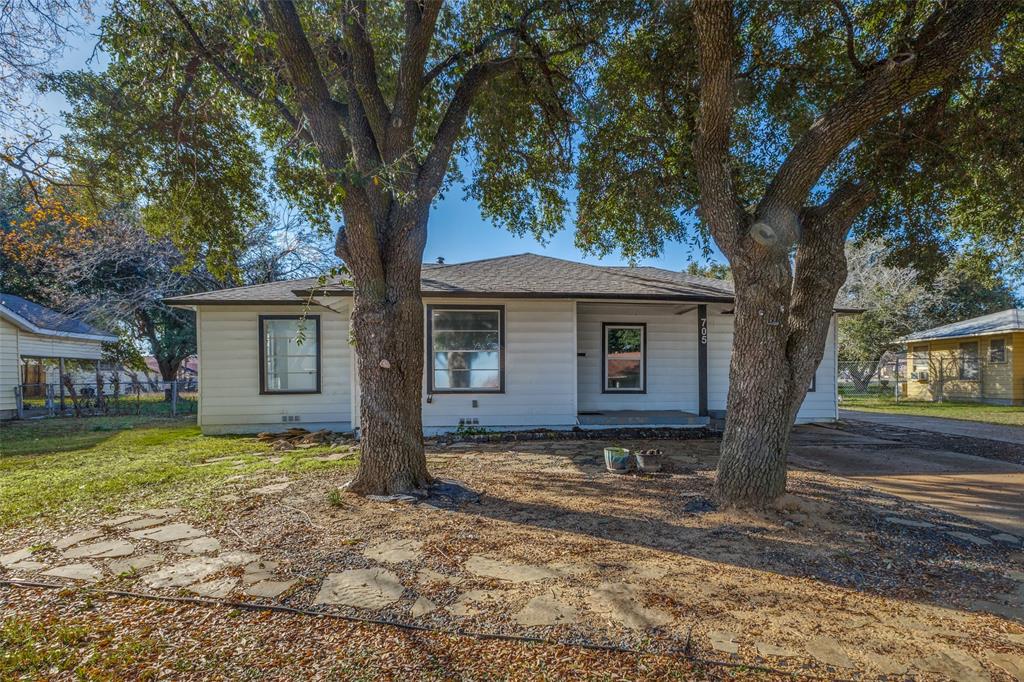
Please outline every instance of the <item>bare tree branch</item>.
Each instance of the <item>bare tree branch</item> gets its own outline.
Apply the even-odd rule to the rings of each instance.
[[[833,0],[833,5],[838,9],[845,31],[845,38],[847,55],[850,62],[858,73],[864,74],[868,68],[859,58],[857,55],[855,43],[855,27],[851,16],[843,0]]]
[[[354,89],[362,104],[362,109],[369,123],[379,154],[387,160],[384,149],[391,117],[391,112],[380,89],[373,46],[367,31],[367,9],[365,0],[350,0],[346,9],[351,16],[344,24],[347,50],[351,63],[351,79],[354,85]]]
[[[427,81],[423,77],[423,70],[433,39],[437,20],[441,7],[441,0],[405,0],[405,42],[400,59],[392,116],[394,128],[389,140],[386,158],[390,161],[411,142],[416,125],[417,104]]]

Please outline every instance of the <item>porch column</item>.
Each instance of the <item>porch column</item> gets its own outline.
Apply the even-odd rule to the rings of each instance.
[[[708,327],[707,304],[697,305],[698,323],[698,360],[699,386],[698,415],[708,417]]]

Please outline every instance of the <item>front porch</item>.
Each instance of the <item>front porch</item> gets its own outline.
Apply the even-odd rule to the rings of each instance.
[[[577,416],[577,425],[584,429],[601,429],[639,427],[679,428],[696,428],[705,427],[710,424],[710,418],[679,410],[603,410],[601,411],[580,411]]]

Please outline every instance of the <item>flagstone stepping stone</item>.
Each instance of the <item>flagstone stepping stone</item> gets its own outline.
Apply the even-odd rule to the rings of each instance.
[[[424,568],[419,571],[416,576],[416,581],[421,584],[435,584],[440,583],[452,585],[457,585],[465,581],[462,577],[443,574],[432,569]]]
[[[238,460],[238,456],[221,456],[204,460],[204,463],[211,464]]]
[[[856,666],[842,649],[838,641],[829,637],[816,637],[807,641],[805,645],[805,650],[810,656],[823,663],[837,667],[848,668],[852,668]]]
[[[767,642],[759,641],[755,641],[754,645],[758,655],[766,657],[794,657],[798,655],[796,651],[792,649]]]
[[[242,578],[244,584],[249,585],[271,579],[273,576],[273,572],[277,570],[278,566],[277,562],[267,561],[256,561],[245,566],[244,572]]]
[[[316,456],[312,459],[323,462],[329,462],[338,461],[345,458],[351,457],[354,453],[350,452],[338,452],[332,453],[326,455]]]
[[[127,556],[134,553],[135,549],[134,545],[126,541],[118,539],[112,539],[89,544],[83,545],[66,550],[63,554],[63,558],[114,558]]]
[[[34,572],[42,569],[46,567],[46,564],[38,561],[29,560],[18,562],[8,566],[9,569],[25,572]]]
[[[503,592],[496,590],[470,590],[458,596],[446,609],[450,614],[461,617],[477,615],[481,610],[481,606],[497,606],[505,601]]]
[[[104,534],[101,530],[93,528],[89,528],[59,539],[53,543],[53,547],[57,549],[65,549],[81,542],[94,539],[100,537]]]
[[[889,655],[884,655],[873,652],[865,652],[861,651],[859,656],[867,662],[877,671],[885,675],[902,675],[908,672],[909,665],[895,660]]]
[[[131,538],[152,540],[158,542],[168,542],[184,540],[204,536],[205,532],[188,524],[181,523],[164,525],[153,528],[136,531],[129,534]]]
[[[127,530],[138,530],[159,525],[166,523],[165,519],[157,517],[144,517],[137,520],[124,523],[122,527]]]
[[[100,522],[99,525],[109,527],[117,526],[122,524],[142,518],[141,515],[132,513],[105,520]]]
[[[175,587],[184,587],[200,581],[224,568],[227,564],[224,560],[212,557],[198,557],[189,559],[165,567],[144,577],[143,581],[152,588]]]
[[[389,563],[400,563],[418,560],[421,556],[422,541],[410,539],[394,539],[377,543],[365,549],[363,553],[368,559]]]
[[[267,598],[273,598],[277,597],[289,589],[299,581],[297,579],[279,581],[267,580],[248,586],[243,592],[249,596]]]
[[[471,555],[464,565],[465,569],[478,576],[498,579],[514,583],[538,581],[546,579],[560,577],[557,572],[544,566],[511,564],[480,555]]]
[[[207,554],[219,551],[221,545],[218,539],[205,536],[179,542],[175,546],[178,552],[190,554]]]
[[[714,650],[732,655],[738,654],[739,650],[739,645],[735,640],[737,636],[736,633],[725,631],[713,631],[708,633],[708,638]]]
[[[1003,637],[1008,641],[1024,646],[1024,634],[1003,633]]]
[[[993,543],[986,539],[970,533],[955,531],[947,531],[947,535],[959,539],[977,546],[989,546]]]
[[[666,625],[672,621],[672,617],[661,610],[645,607],[639,602],[640,588],[634,585],[608,582],[600,584],[587,598],[587,604],[594,612],[603,617],[608,618],[632,629],[644,630]]]
[[[1011,678],[1019,680],[1024,680],[1024,656],[1018,656],[1013,654],[997,653],[991,653],[986,656],[990,662],[1007,672]]]
[[[224,552],[218,555],[219,559],[230,565],[249,564],[260,559],[260,555],[249,552],[236,550],[232,551]]]
[[[211,598],[223,598],[229,595],[235,587],[238,581],[237,578],[230,577],[222,578],[194,584],[188,587],[190,591],[201,596]]]
[[[885,518],[887,522],[907,527],[918,528],[934,528],[935,524],[932,523],[899,517],[890,516]]]
[[[395,574],[382,568],[372,568],[368,569],[354,569],[327,575],[313,603],[318,604],[343,605],[372,610],[377,610],[396,602],[403,594],[404,588]]]
[[[542,626],[549,626],[563,624],[576,623],[578,619],[578,613],[575,607],[560,601],[549,595],[540,595],[531,599],[526,605],[515,617],[516,622],[523,627]]]
[[[177,507],[165,507],[163,508],[153,508],[141,511],[140,513],[147,516],[165,518],[179,514],[182,510]]]
[[[282,492],[292,485],[292,482],[288,481],[287,482],[275,483],[252,489],[248,492],[259,495],[270,495],[277,494]]]
[[[426,597],[420,596],[413,605],[410,612],[412,616],[417,618],[432,613],[438,608],[436,604]]]
[[[990,681],[990,676],[976,659],[964,652],[953,648],[949,648],[924,658],[918,659],[913,662],[914,667],[923,670],[940,674],[959,682],[986,682]]]
[[[159,564],[164,561],[164,556],[160,554],[146,554],[139,556],[126,558],[108,562],[108,567],[114,575],[119,575],[143,570]]]
[[[0,556],[0,566],[9,567],[14,564],[30,559],[33,555],[33,552],[31,548],[26,548]]]
[[[101,570],[88,563],[79,563],[54,568],[42,573],[42,575],[60,577],[88,582],[97,582],[102,576]]]

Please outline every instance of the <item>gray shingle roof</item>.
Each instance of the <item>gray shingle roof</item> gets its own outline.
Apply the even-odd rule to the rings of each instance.
[[[0,293],[0,306],[18,317],[43,330],[59,333],[109,337],[113,340],[114,336],[108,332],[97,328],[79,319],[66,315],[12,294]]]
[[[1024,309],[1009,309],[1003,311],[958,322],[948,324],[910,334],[900,340],[907,342],[948,338],[956,338],[1019,331],[1024,331]]]
[[[731,283],[650,267],[598,266],[533,254],[521,254],[455,264],[425,264],[421,277],[423,294],[458,297],[483,296],[487,297],[592,298],[715,301],[730,302],[733,296]],[[167,301],[176,304],[199,303],[252,303],[295,302],[315,285],[316,279],[290,281],[176,297]],[[339,282],[334,282],[317,291],[326,295],[351,295],[351,288]]]

